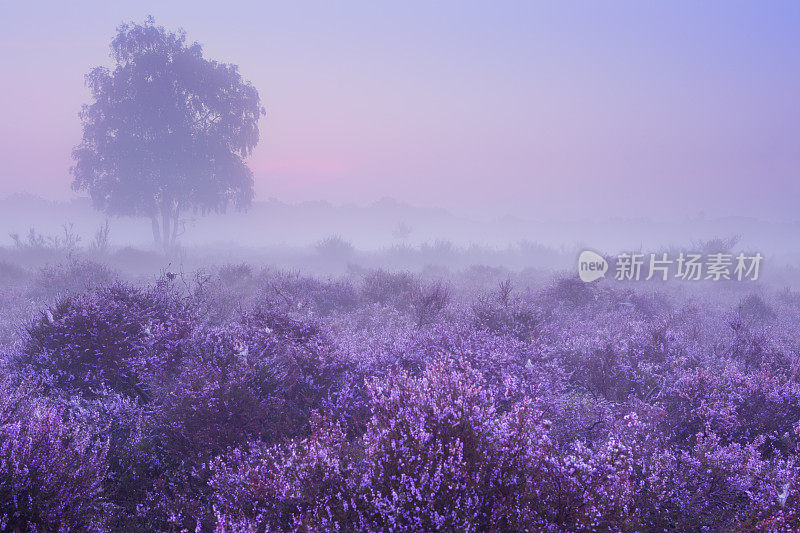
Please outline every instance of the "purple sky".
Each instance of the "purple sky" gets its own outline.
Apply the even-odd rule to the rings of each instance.
[[[386,195],[420,205],[439,206],[462,212],[535,217],[573,217],[585,212],[658,217],[698,213],[800,219],[800,2],[663,2],[659,8],[640,2],[547,3],[535,8],[527,2],[261,2],[249,4],[230,1],[210,7],[193,2],[99,2],[5,3],[0,9],[0,85],[4,110],[0,131],[0,196],[25,191],[56,199],[70,198],[70,151],[81,135],[77,112],[88,97],[82,77],[94,65],[109,64],[108,43],[122,20],[142,21],[148,13],[168,28],[184,27],[190,38],[203,44],[207,57],[236,63],[259,90],[267,110],[260,145],[251,159],[258,198],[366,203]]]

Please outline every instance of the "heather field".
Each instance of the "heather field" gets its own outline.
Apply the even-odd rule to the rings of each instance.
[[[243,263],[179,272],[164,268],[158,274],[124,275],[99,262],[75,258],[37,268],[0,262],[0,301],[3,391],[0,403],[0,529],[7,531],[217,531],[221,532],[274,531],[800,531],[800,293],[756,283],[584,283],[571,276],[479,267],[412,272],[352,267],[337,275],[311,275]]]
[[[0,533],[800,533],[800,27],[800,1],[746,2],[326,1],[227,0],[223,1],[3,2],[0,38],[0,290]]]

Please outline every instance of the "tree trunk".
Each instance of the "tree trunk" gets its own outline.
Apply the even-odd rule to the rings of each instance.
[[[169,213],[167,209],[162,209],[162,229],[164,252],[169,251],[171,244],[170,222],[171,218]]]
[[[176,208],[173,215],[173,223],[171,240],[171,244],[174,248],[176,241],[178,235],[178,231],[179,213],[177,208]]]
[[[151,222],[152,230],[154,241],[157,247],[161,247],[161,234],[158,219],[156,215],[151,217]]]

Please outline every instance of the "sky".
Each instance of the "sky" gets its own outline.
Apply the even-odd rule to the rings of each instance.
[[[111,65],[107,48],[120,22],[144,20],[149,14],[168,29],[184,28],[190,40],[202,43],[206,57],[239,65],[240,72],[257,87],[268,115],[260,122],[262,140],[249,161],[256,180],[256,198],[293,202],[324,200],[339,204],[367,204],[383,197],[475,215],[539,218],[612,217],[744,216],[800,221],[800,3],[794,2],[489,2],[196,2],[94,2],[5,2],[0,9],[0,90],[4,111],[0,127],[0,196],[27,192],[62,201],[76,196],[70,189],[70,149],[80,141],[78,111],[90,99],[82,78],[95,65]]]

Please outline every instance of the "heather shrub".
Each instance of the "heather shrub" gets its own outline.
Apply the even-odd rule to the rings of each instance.
[[[359,304],[359,296],[357,291],[347,279],[320,279],[291,272],[264,270],[256,274],[248,264],[223,265],[215,273],[205,274],[197,273],[193,280],[191,300],[207,323],[217,326],[236,320],[242,315],[259,308],[279,310],[283,313],[322,316],[327,316],[336,311],[353,310]]]
[[[0,529],[21,532],[46,531],[106,531],[110,510],[103,486],[108,469],[105,459],[109,444],[97,438],[92,428],[77,427],[67,413],[36,402],[28,394],[17,390],[0,401]]]
[[[67,263],[44,266],[31,280],[28,291],[29,295],[34,298],[48,300],[63,295],[70,294],[74,295],[86,292],[114,283],[116,276],[107,266],[88,260],[74,259]]]
[[[30,324],[19,361],[21,368],[43,379],[47,386],[69,393],[78,393],[88,397],[96,397],[107,389],[146,401],[152,398],[154,388],[166,377],[175,373],[191,329],[188,317],[182,316],[181,305],[166,287],[160,286],[150,289],[140,289],[117,283],[89,293],[62,297]]]
[[[441,280],[427,284],[423,284],[419,286],[413,295],[411,303],[411,311],[416,323],[418,327],[428,325],[436,321],[440,316],[447,306],[450,300],[450,290]]]
[[[140,403],[135,399],[119,393],[109,392],[98,398],[86,399],[79,396],[58,400],[57,404],[69,414],[74,424],[95,428],[99,437],[107,443],[106,461],[108,466],[108,473],[104,482],[104,489],[108,500],[113,506],[109,521],[109,529],[116,531],[153,531],[142,523],[137,512],[151,490],[159,467],[159,458],[154,455],[155,450],[149,429],[152,425],[150,419],[152,412],[149,405]]]
[[[597,297],[597,285],[593,283],[585,283],[576,277],[563,277],[558,279],[548,288],[543,291],[546,299],[550,300],[555,304],[565,306],[571,308],[585,306],[595,301]]]
[[[778,463],[771,473],[772,477],[772,483],[768,484],[765,491],[752,501],[750,514],[745,521],[746,526],[756,531],[785,532],[800,530],[800,466],[796,455],[784,462]],[[800,437],[800,424],[795,429],[795,435]],[[796,450],[800,451],[800,447]]]
[[[794,350],[793,346],[782,346],[779,341],[780,332],[774,323],[765,323],[761,320],[746,319],[739,313],[731,313],[727,315],[731,336],[726,345],[728,356],[739,363],[743,363],[749,370],[760,369],[771,369],[777,371],[781,371],[791,364]]]
[[[664,530],[675,529],[679,531],[711,530],[720,531],[748,531],[754,528],[753,518],[758,510],[777,506],[779,492],[788,480],[769,463],[761,459],[758,449],[760,438],[748,445],[723,444],[715,433],[699,433],[693,446],[687,450],[662,449],[652,455],[644,467],[639,496],[643,527],[652,530]]]
[[[353,245],[338,235],[332,235],[315,243],[314,247],[320,258],[326,261],[337,262],[346,260],[352,257],[355,253],[355,249]]]
[[[503,417],[497,417],[493,396],[483,385],[481,376],[464,361],[442,358],[431,361],[423,376],[417,379],[400,370],[386,378],[369,381],[371,418],[361,438],[348,442],[339,424],[319,418],[309,439],[269,448],[258,444],[232,451],[212,465],[215,509],[223,531],[239,524],[255,531],[294,529],[308,530],[413,531],[450,530],[547,530],[558,524],[575,531],[613,528],[625,522],[625,509],[631,497],[629,451],[613,438],[595,451],[577,444],[572,454],[562,457],[549,435],[551,423],[524,401]]]
[[[330,352],[323,332],[315,324],[294,319],[281,313],[256,311],[225,328],[217,328],[198,333],[192,340],[193,352],[184,362],[182,370],[154,406],[145,434],[156,462],[148,466],[154,477],[154,488],[149,492],[147,520],[159,527],[172,526],[191,529],[212,521],[212,511],[207,499],[207,461],[231,448],[253,441],[269,444],[309,434],[310,418],[315,409],[335,413],[341,409],[339,394],[345,382],[346,368],[335,360]]]
[[[583,376],[578,381],[591,393],[615,402],[623,402],[632,396],[643,395],[649,388],[645,377],[638,372],[639,361],[630,352],[611,343],[607,343],[590,350],[580,362]]]
[[[663,292],[654,292],[636,291],[629,289],[608,291],[603,298],[607,300],[606,306],[616,310],[624,310],[629,312],[639,319],[658,321],[659,317],[669,313],[673,310],[671,301]]]
[[[288,274],[277,274],[265,280],[266,286],[261,291],[260,296],[270,307],[310,313],[320,316],[326,316],[336,311],[345,311],[355,308],[359,302],[358,292],[348,280],[321,280],[311,277]]]
[[[237,451],[218,463],[212,484],[217,490],[218,512],[230,519],[256,521],[262,530],[301,528],[314,530],[323,529],[395,530],[472,529],[479,510],[479,462],[492,412],[491,397],[476,383],[477,377],[473,372],[463,379],[452,374],[448,364],[443,361],[431,365],[425,379],[417,380],[400,371],[384,382],[375,380],[370,385],[372,416],[356,452],[348,454],[342,430],[334,424],[317,424],[311,439],[282,447],[245,453]]]
[[[444,529],[468,530],[474,528],[480,513],[480,459],[488,450],[490,423],[493,419],[494,407],[491,394],[481,386],[481,377],[464,362],[457,366],[444,359],[431,361],[422,378],[415,379],[401,371],[389,377],[387,381],[371,381],[370,386],[372,417],[364,437],[365,469],[361,483],[368,500],[368,508],[362,511],[364,525],[371,529],[425,530]]]
[[[789,381],[783,376],[760,371],[752,374],[743,373],[730,366],[720,370],[701,368],[687,371],[662,397],[667,417],[666,422],[669,434],[680,442],[694,442],[694,437],[709,428],[724,443],[731,442],[746,444],[752,442],[758,437],[763,439],[759,449],[767,456],[786,453],[794,449],[796,440],[792,429],[800,420],[800,384]]]
[[[329,410],[339,408],[340,394],[351,379],[349,363],[341,358],[332,348],[330,340],[322,325],[312,319],[293,317],[285,313],[259,309],[243,318],[234,333],[239,336],[236,351],[237,357],[258,372],[251,381],[251,386],[257,387],[261,395],[267,396],[278,395],[281,418],[279,435],[294,435],[296,431],[303,431],[313,409]]]
[[[219,276],[222,282],[227,286],[233,286],[250,280],[253,276],[253,270],[251,266],[245,263],[240,263],[236,264],[226,264],[219,268]]]
[[[272,436],[275,426],[276,406],[250,386],[250,381],[257,379],[252,368],[240,362],[229,362],[225,367],[202,361],[185,362],[186,368],[166,387],[162,397],[154,401],[150,411],[132,431],[127,448],[123,449],[124,473],[130,479],[127,485],[136,491],[136,501],[144,502],[131,511],[147,526],[143,530],[194,529],[209,523],[211,511],[207,504],[207,472],[203,462],[231,447],[253,439]]]
[[[20,324],[26,323],[39,309],[37,305],[29,299],[25,295],[20,289],[13,287],[0,287],[0,352],[7,350],[10,355],[12,347],[19,342],[21,328]],[[0,368],[10,365],[12,358],[0,354]]]
[[[647,399],[661,388],[667,369],[659,363],[661,349],[653,345],[652,329],[639,320],[634,320],[617,311],[604,312],[578,320],[569,320],[570,315],[561,311],[552,316],[542,327],[536,341],[536,350],[542,358],[572,371],[570,380],[574,386],[594,396],[613,402],[625,402],[632,398]]]
[[[350,469],[351,443],[340,426],[317,415],[312,422],[313,430],[310,439],[290,443],[284,446],[270,447],[258,442],[233,450],[212,462],[213,475],[209,483],[213,488],[213,504],[218,531],[232,532],[246,530],[258,531],[287,530],[306,527],[348,528],[358,521],[357,510],[347,474]]]
[[[230,321],[253,308],[257,299],[255,295],[258,289],[257,281],[248,265],[225,265],[215,273],[197,272],[189,285],[189,295],[187,303],[192,309],[197,321],[205,326],[223,326]]]
[[[540,321],[539,313],[532,304],[512,294],[510,282],[505,282],[500,284],[496,291],[481,297],[472,306],[473,324],[478,328],[502,335],[509,335],[521,341],[529,341],[535,334]]]
[[[280,385],[278,370],[263,364],[233,361],[221,367],[198,360],[192,363],[172,384],[172,389],[155,408],[153,420],[157,437],[157,446],[162,447],[169,456],[185,461],[201,460],[222,452],[229,446],[239,444],[250,439],[271,438],[277,433],[279,406],[276,392]]]
[[[537,359],[530,345],[515,338],[481,330],[476,330],[464,324],[443,322],[425,329],[411,332],[405,340],[395,346],[399,353],[393,362],[416,377],[426,369],[429,362],[443,355],[447,355],[464,360],[473,368],[481,373],[486,384],[491,391],[505,395],[510,394],[506,389],[508,380],[531,375],[530,369],[545,367],[538,359],[535,368],[530,359]],[[372,374],[381,376],[384,372],[377,369]]]
[[[367,302],[391,306],[403,311],[409,309],[414,299],[415,294],[418,290],[417,281],[410,273],[404,272],[394,273],[382,270],[373,270],[363,276],[361,291],[362,298]]]
[[[577,440],[566,454],[559,451],[550,435],[551,423],[523,402],[504,418],[494,456],[491,461],[492,489],[497,495],[492,503],[491,519],[486,528],[500,531],[513,530],[536,531],[562,530],[575,531],[622,531],[628,523],[634,489],[632,481],[633,465],[630,450],[613,436],[592,449]]]
[[[741,300],[737,308],[738,313],[745,319],[764,320],[775,318],[776,314],[773,310],[764,300],[759,294],[750,294]]]
[[[588,284],[566,277],[534,290],[544,273],[515,274],[490,268],[445,273],[430,268],[422,275],[353,268],[347,278],[326,279],[235,264],[192,275],[167,273],[153,284],[135,286],[116,282],[87,290],[66,290],[50,307],[41,308],[17,287],[0,290],[4,387],[21,392],[0,400],[0,476],[1,530],[228,531],[800,531],[800,343],[796,330],[800,312],[793,292],[773,296],[762,286],[757,293],[720,284],[721,290],[683,294],[660,282],[658,291],[608,280]],[[18,382],[33,377],[40,388],[23,394]],[[15,333],[15,322],[22,317],[29,327]],[[74,493],[59,488],[74,483]]]

